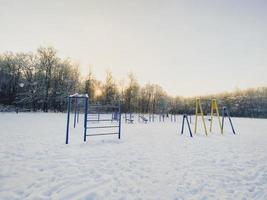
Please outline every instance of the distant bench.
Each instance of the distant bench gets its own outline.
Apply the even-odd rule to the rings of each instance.
[[[144,116],[139,116],[143,121],[143,122],[147,123],[148,122],[148,118],[147,120]]]
[[[134,121],[134,119],[126,118],[126,120],[125,118],[126,122],[133,123]]]

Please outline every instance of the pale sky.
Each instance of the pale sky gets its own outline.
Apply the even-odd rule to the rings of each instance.
[[[81,71],[83,75],[87,74],[90,64],[97,79],[103,80],[107,69],[112,71],[117,80],[126,77],[129,72],[134,72],[141,84],[149,83],[156,83],[162,86],[169,94],[186,96],[201,95],[226,91],[231,91],[237,88],[243,89],[248,87],[267,86],[267,0],[178,0],[174,1],[168,0],[104,0],[74,0],[70,1],[56,0],[0,0],[0,53],[7,51],[34,51],[40,46],[54,46],[58,51],[58,55],[63,58],[69,57],[81,65]]]

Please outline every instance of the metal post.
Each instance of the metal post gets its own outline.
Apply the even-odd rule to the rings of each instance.
[[[224,129],[224,124],[225,110],[227,108],[223,107],[222,114],[222,129]]]
[[[71,104],[70,103],[70,97],[68,97],[68,101],[67,110],[68,108],[67,113],[67,121],[66,136],[66,144],[68,144],[69,136],[69,127],[70,113]]]
[[[192,133],[188,119],[187,115],[186,114],[186,119],[189,130],[190,134],[190,137],[193,137]]]
[[[120,139],[121,135],[121,106],[119,103],[119,130],[118,139]]]
[[[86,96],[84,99],[85,103],[84,116],[84,143],[86,141],[87,131],[87,122],[88,108],[88,99]]]
[[[225,114],[226,114],[229,120],[233,133],[236,134],[235,130],[234,129],[230,115],[228,109],[225,107],[223,107],[223,111],[222,116],[223,114],[222,119],[222,131],[224,127],[224,122]]]
[[[189,122],[188,117],[185,113],[183,116],[182,127],[181,135],[182,133],[183,135],[184,128],[185,118],[186,120],[189,131],[190,135],[190,137],[193,137]]]
[[[182,127],[181,134],[183,134],[184,128],[184,123],[185,115],[183,115]]]
[[[74,115],[74,129],[76,127],[76,123],[77,111],[77,97],[73,97],[75,98],[75,102]]]
[[[227,113],[229,121],[230,122],[233,133],[236,134],[236,133],[233,126],[232,121],[230,117],[230,115],[227,109]]]

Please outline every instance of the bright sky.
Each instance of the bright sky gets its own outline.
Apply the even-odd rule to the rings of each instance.
[[[62,58],[69,57],[80,64],[82,74],[87,74],[90,64],[96,77],[103,80],[107,69],[111,70],[116,79],[121,79],[131,72],[135,74],[141,84],[149,83],[156,83],[162,86],[169,94],[188,96],[219,92],[250,87],[267,86],[267,0],[261,0],[172,0],[120,0],[74,0],[70,1],[64,0],[0,0],[0,52],[11,51],[34,51],[40,46],[54,46]]]

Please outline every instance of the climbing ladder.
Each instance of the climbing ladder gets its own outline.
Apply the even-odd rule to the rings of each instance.
[[[97,104],[95,105],[86,105],[87,109],[86,122],[84,128],[84,141],[86,141],[86,138],[89,136],[111,135],[118,135],[118,139],[120,139],[121,133],[121,112],[120,105],[101,105]],[[102,131],[95,133],[93,131],[94,129],[103,130],[109,130],[109,132],[103,131]],[[96,112],[97,118],[96,118],[94,114],[95,114]],[[108,124],[105,123],[110,123]],[[93,130],[91,131],[88,130]]]
[[[114,135],[118,135],[118,139],[122,138],[121,137],[121,108],[120,104],[118,105],[102,105],[98,104],[94,105],[89,104],[89,99],[87,94],[77,94],[68,96],[67,119],[66,136],[66,144],[70,143],[69,142],[69,132],[70,115],[73,108],[74,115],[74,129],[79,120],[79,114],[81,109],[81,105],[83,105],[84,122],[83,126],[84,130],[84,143],[88,136]],[[71,106],[74,100],[74,108]]]

